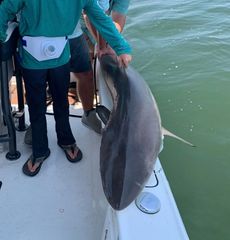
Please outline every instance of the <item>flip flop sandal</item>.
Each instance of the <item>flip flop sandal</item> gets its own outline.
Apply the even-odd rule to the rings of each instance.
[[[77,147],[76,143],[69,145],[65,145],[57,144],[61,147],[65,154],[67,159],[72,163],[79,162],[82,158],[82,154],[81,150]],[[76,150],[77,152],[77,154],[75,158],[72,158],[69,154],[70,150],[73,154]]]
[[[33,177],[33,176],[37,175],[40,170],[43,163],[49,156],[50,155],[50,151],[49,149],[45,156],[43,156],[38,158],[34,158],[32,154],[23,166],[22,170],[25,175]],[[28,162],[31,161],[32,161],[32,165],[35,165],[33,164],[39,163],[39,164],[35,171],[30,171],[29,167],[28,166]]]

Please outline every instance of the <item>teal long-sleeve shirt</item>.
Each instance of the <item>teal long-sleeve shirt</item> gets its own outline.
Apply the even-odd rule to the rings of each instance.
[[[129,45],[116,29],[110,18],[104,14],[104,13],[98,5],[96,0],[21,0],[4,0],[0,6],[0,41],[4,41],[6,38],[7,23],[14,18],[16,13],[20,12],[20,16],[19,31],[21,36],[36,36],[55,37],[71,35],[81,15],[82,10],[83,8],[90,20],[103,37],[115,51],[119,55],[126,53],[130,53],[131,49]],[[57,59],[42,61],[38,61],[34,58],[20,46],[21,63],[23,67],[31,69],[43,69],[57,67],[62,65],[68,62],[70,56],[69,45],[67,44],[61,56]]]
[[[110,4],[111,4],[110,10],[115,11],[121,14],[126,15],[127,13],[130,2],[130,0],[112,0]]]

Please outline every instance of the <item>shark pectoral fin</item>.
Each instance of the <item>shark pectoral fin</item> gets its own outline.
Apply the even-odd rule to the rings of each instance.
[[[102,105],[98,105],[97,107],[96,105],[96,111],[98,115],[104,124],[106,125],[109,119],[110,115],[110,113],[111,113],[109,109]]]
[[[187,144],[193,147],[197,147],[195,145],[191,143],[176,135],[166,129],[162,127],[162,134],[165,136],[169,136],[174,138]]]

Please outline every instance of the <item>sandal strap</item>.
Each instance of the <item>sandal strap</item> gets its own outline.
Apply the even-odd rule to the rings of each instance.
[[[68,145],[60,145],[63,150],[68,150],[66,151],[71,150],[72,151],[77,148],[77,146],[75,142],[74,144]]]
[[[32,154],[29,158],[29,161],[30,159],[33,165],[37,163],[41,163],[48,157],[46,156],[39,157],[35,158]]]

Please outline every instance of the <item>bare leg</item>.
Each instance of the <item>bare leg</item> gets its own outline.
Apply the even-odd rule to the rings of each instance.
[[[89,72],[75,73],[74,74],[78,79],[77,83],[77,87],[79,95],[80,98],[83,106],[84,111],[87,111],[92,109],[93,108],[94,94],[94,87],[93,76],[93,72],[91,71],[87,71]]]
[[[77,87],[80,99],[81,99],[82,104],[84,112],[84,113],[81,120],[84,125],[93,130],[99,134],[101,134],[101,130],[102,126],[100,120],[97,118],[95,109],[93,108],[94,94],[94,92],[93,71],[91,70],[87,72],[75,73],[74,74],[77,79]]]

